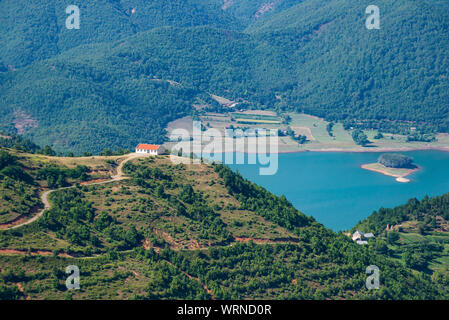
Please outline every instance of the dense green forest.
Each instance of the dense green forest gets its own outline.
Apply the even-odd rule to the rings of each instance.
[[[25,138],[22,136],[17,134],[13,134],[0,131],[0,147],[3,148],[13,148],[20,151],[30,153],[34,153],[40,151],[44,152],[43,151],[39,146],[34,143],[29,139]]]
[[[448,3],[444,1],[412,1],[402,2],[380,1],[375,4],[380,8],[381,22],[381,30],[368,30],[364,27],[365,19],[364,10],[371,3],[367,1],[321,1],[308,1],[251,26],[247,31],[266,42],[287,52],[293,69],[292,77],[295,81],[283,96],[289,104],[300,107],[305,111],[331,119],[349,118],[383,120],[407,120],[430,123],[439,130],[448,131],[448,84],[446,72],[447,68],[446,50],[449,38],[447,32],[449,18]]]
[[[19,162],[17,157],[3,150],[0,150],[0,223],[4,223],[14,219],[20,215],[24,215],[28,216],[32,213],[33,209],[41,206],[41,204],[36,191],[37,187],[37,184],[35,180],[27,171],[25,166]]]
[[[387,167],[396,168],[413,168],[413,158],[407,156],[402,154],[389,153],[387,154],[383,154],[378,158],[378,162],[383,165]]]
[[[387,132],[406,132],[412,124],[422,133],[448,132],[448,61],[445,57],[448,43],[449,4],[445,1],[416,1],[397,3],[382,0],[377,4],[381,9],[381,30],[366,30],[364,10],[369,3],[337,0],[277,1],[258,18],[254,15],[266,4],[261,1],[230,3],[223,10],[221,1],[154,2],[108,1],[82,3],[83,27],[79,30],[64,29],[64,5],[45,1],[20,2],[3,0],[0,4],[10,15],[2,15],[0,26],[14,25],[0,36],[2,67],[0,71],[0,114],[1,128],[10,132],[24,133],[41,145],[50,145],[57,151],[98,152],[110,146],[133,148],[138,141],[162,142],[165,136],[164,128],[168,121],[189,114],[196,98],[211,93],[234,99],[244,99],[247,106],[302,111],[334,121],[353,121],[355,126],[369,126]]]
[[[411,220],[415,220],[423,222],[423,225],[430,227],[435,217],[440,216],[445,220],[449,220],[449,194],[430,198],[426,197],[420,201],[415,198],[409,200],[407,204],[391,209],[382,208],[375,212],[355,226],[355,228],[361,228],[369,232],[381,233],[389,225],[397,225],[405,221]]]
[[[150,1],[140,0],[88,0],[80,2],[55,1],[47,0],[1,0],[0,5],[0,11],[5,14],[0,15],[0,24],[4,31],[0,36],[0,57],[5,64],[0,63],[0,71],[8,66],[18,68],[36,61],[52,57],[66,50],[84,44],[106,42],[123,39],[132,35],[155,28],[170,26],[175,27],[187,27],[207,25],[230,30],[243,30],[252,23],[302,2],[298,0],[276,0],[268,3],[264,0],[248,0],[244,1],[220,0],[154,0]],[[73,4],[79,7],[82,20],[82,27],[75,32],[65,29],[65,21],[68,16],[65,11],[66,7]]]
[[[152,29],[156,27],[171,26],[188,27],[200,25],[209,25],[225,28],[229,27],[241,29],[242,27],[233,17],[220,10],[219,4],[214,1],[188,0],[173,0],[169,1],[159,0],[146,1],[142,0],[92,0],[76,2],[44,0],[1,0],[0,5],[0,24],[5,31],[0,36],[0,56],[5,64],[17,68],[41,60],[52,57],[66,50],[84,44],[106,42],[122,39],[140,32]],[[79,7],[81,15],[82,27],[74,32],[65,28],[65,21],[68,16],[65,11],[66,7],[73,4]]]

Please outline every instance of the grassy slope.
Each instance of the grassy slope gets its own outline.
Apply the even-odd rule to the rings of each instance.
[[[62,169],[72,169],[79,165],[87,166],[91,169],[87,178],[93,180],[107,177],[113,173],[113,164],[105,162],[105,158],[96,157],[80,158],[75,159],[71,158],[59,158],[33,154],[22,153],[12,149],[1,148],[17,158],[19,167],[28,175],[33,179],[29,182],[16,179],[12,179],[2,175],[1,179],[0,190],[1,197],[0,202],[0,228],[16,219],[25,219],[42,208],[42,204],[39,197],[44,191],[48,189],[48,182],[38,178],[38,174],[39,170],[49,165],[54,165]],[[72,179],[69,178],[66,183],[71,184],[78,182],[82,182],[78,179]],[[110,161],[115,161],[118,157],[108,157]]]
[[[58,192],[51,197],[53,209],[37,222],[19,229],[0,233],[0,246],[3,250],[0,256],[0,290],[18,298],[97,298],[110,299],[133,298],[219,298],[307,298],[311,299],[336,298],[428,298],[438,296],[429,279],[416,279],[407,269],[354,243],[344,236],[331,232],[296,210],[284,199],[275,196],[233,174],[228,169],[209,165],[172,165],[165,156],[134,161],[124,169],[134,178],[106,185],[88,186]],[[377,264],[382,270],[383,288],[377,292],[364,290],[365,268],[371,264]],[[79,265],[81,272],[81,290],[68,293],[64,286],[64,267],[71,264]],[[28,251],[28,255],[9,253],[4,249]],[[18,282],[24,292],[16,292]],[[66,254],[80,256],[75,258]]]

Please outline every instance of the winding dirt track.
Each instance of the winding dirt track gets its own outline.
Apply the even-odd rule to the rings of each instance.
[[[46,210],[50,209],[51,206],[48,197],[51,193],[61,190],[72,188],[76,186],[71,186],[69,187],[65,187],[52,190],[45,191],[41,196],[41,200],[45,207],[40,211],[32,218],[22,223],[2,229],[3,230],[7,230],[19,228],[25,225],[31,224],[40,218]],[[110,180],[103,181],[91,183],[85,185],[95,185],[111,183],[125,179],[122,169],[123,169],[124,164],[133,159],[140,157],[146,157],[149,155],[143,154],[130,153],[132,154],[127,155],[123,161],[119,165],[115,176],[112,176]]]

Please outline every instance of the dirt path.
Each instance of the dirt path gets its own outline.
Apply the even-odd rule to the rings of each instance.
[[[33,256],[52,256],[53,252],[49,250],[40,250],[30,251],[26,250],[10,249],[0,249],[0,255],[25,255],[29,254]],[[74,256],[70,255],[66,253],[59,253],[58,256],[60,257],[73,258],[77,258]]]
[[[49,195],[54,192],[75,187],[76,186],[65,187],[52,190],[45,191],[41,196],[41,200],[45,207],[40,211],[32,218],[22,223],[13,226],[9,226],[1,230],[7,230],[19,228],[25,225],[31,224],[40,218],[46,210],[50,209],[51,205],[48,199]],[[140,157],[146,157],[149,155],[143,154],[130,153],[132,154],[127,155],[125,159],[121,162],[117,168],[117,172],[115,176],[112,176],[110,180],[101,181],[93,182],[86,185],[95,185],[111,183],[125,179],[123,172],[123,168],[124,164],[133,159]]]
[[[31,300],[31,298],[27,295],[25,294],[23,286],[21,283],[17,283],[16,286],[17,284],[18,289],[23,295],[26,300]]]
[[[234,240],[237,242],[244,242],[246,243],[250,241],[257,244],[275,244],[294,243],[298,243],[300,239],[294,238],[285,238],[265,239],[246,237],[238,237],[234,236]]]

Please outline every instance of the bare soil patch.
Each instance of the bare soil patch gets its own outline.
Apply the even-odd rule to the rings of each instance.
[[[35,120],[31,118],[31,116],[22,111],[18,110],[17,110],[15,111],[14,112],[14,118],[13,122],[18,134],[23,134],[27,132],[28,130],[38,126],[38,122]]]

